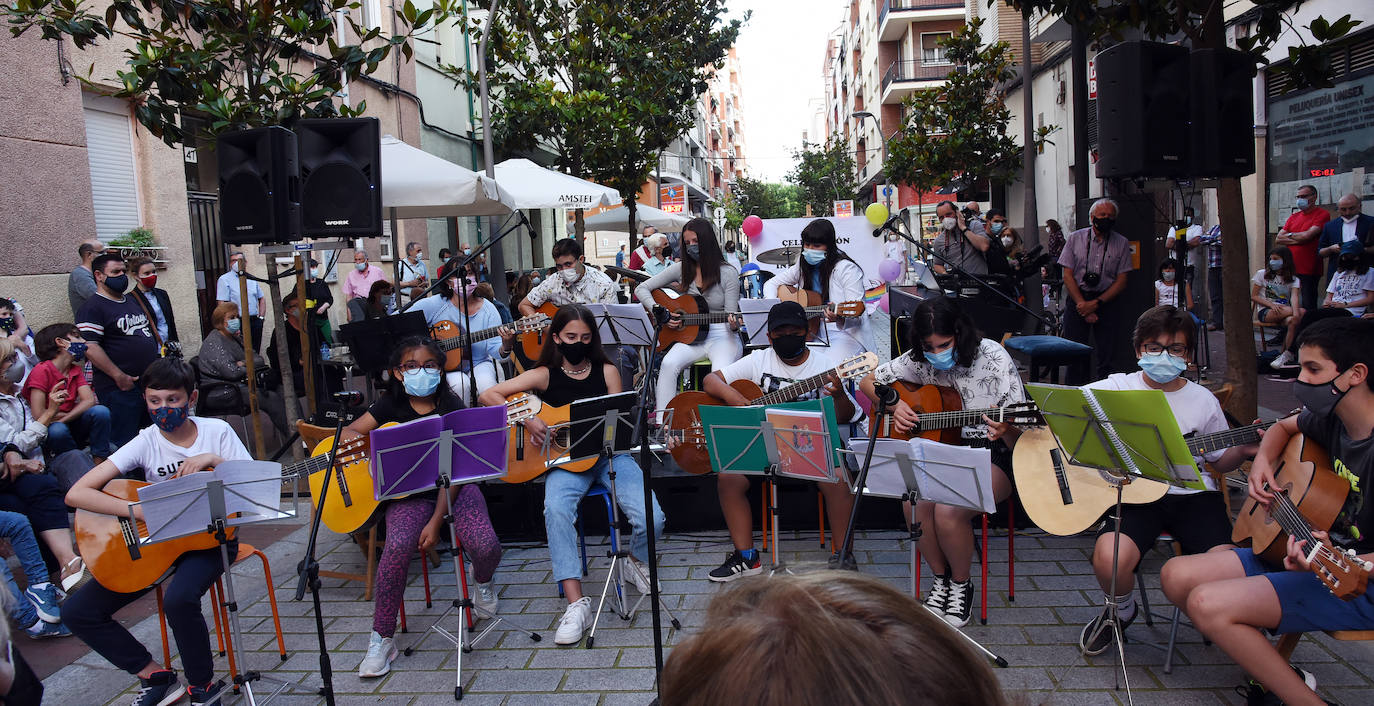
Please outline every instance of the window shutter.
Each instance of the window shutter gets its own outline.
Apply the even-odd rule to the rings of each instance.
[[[88,157],[91,177],[93,205],[98,239],[108,241],[123,235],[142,224],[140,212],[130,123],[127,114],[108,111],[87,102],[84,111]]]

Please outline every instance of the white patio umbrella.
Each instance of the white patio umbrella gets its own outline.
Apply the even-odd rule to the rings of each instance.
[[[669,232],[679,232],[690,219],[686,216],[668,213],[656,208],[637,203],[636,208],[636,219],[640,225],[650,225],[660,231]],[[589,231],[598,230],[628,232],[628,214],[625,207],[621,206],[598,213],[585,219],[585,228]]]
[[[527,209],[560,208],[572,209],[608,206],[621,203],[622,199],[617,191],[590,181],[545,168],[527,159],[515,158],[499,163],[495,166],[496,179],[501,188],[512,195],[516,208]]]
[[[423,151],[405,143],[390,135],[384,135],[380,142],[382,181],[382,206],[394,210],[395,219],[505,215],[516,208],[512,195],[486,176]]]

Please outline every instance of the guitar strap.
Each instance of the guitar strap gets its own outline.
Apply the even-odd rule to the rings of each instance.
[[[167,350],[158,330],[157,324],[157,320],[151,310],[144,298],[142,293],[137,290],[131,293],[145,314],[150,331],[158,348],[160,357],[166,357]]]

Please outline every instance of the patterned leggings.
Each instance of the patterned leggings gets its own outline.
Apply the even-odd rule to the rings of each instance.
[[[385,546],[376,569],[374,622],[373,630],[383,637],[392,637],[395,632],[398,613],[403,595],[411,557],[417,549],[420,533],[432,517],[437,499],[432,493],[389,501],[385,508]],[[462,486],[453,503],[458,539],[466,555],[473,565],[474,578],[479,584],[491,581],[502,554],[500,542],[491,524],[484,499],[477,485],[467,484]]]

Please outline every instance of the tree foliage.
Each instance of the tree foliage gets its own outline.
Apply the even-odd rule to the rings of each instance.
[[[724,21],[725,3],[720,0],[528,0],[501,5],[491,25],[489,83],[493,97],[493,130],[505,151],[528,154],[544,146],[552,150],[559,170],[617,189],[632,210],[637,192],[649,177],[659,153],[695,123],[695,105],[738,36],[742,20]],[[477,75],[454,65],[444,70],[460,84],[475,88]],[[469,27],[475,43],[480,35],[475,22]]]
[[[830,213],[834,201],[852,198],[858,189],[855,161],[846,144],[836,136],[825,144],[804,144],[801,150],[794,152],[797,163],[787,176],[787,180],[798,187],[803,206],[810,205],[814,214],[821,215]]]
[[[805,201],[801,190],[797,185],[765,182],[741,176],[733,192],[734,198],[743,217],[750,215],[755,215],[765,219],[802,217],[805,213]]]
[[[1002,101],[1002,85],[1014,76],[1012,57],[1006,42],[997,42],[985,47],[980,46],[979,29],[983,20],[975,19],[941,42],[954,67],[942,86],[912,93],[903,103],[904,118],[898,133],[889,143],[886,170],[894,181],[908,183],[919,190],[929,192],[944,186],[957,175],[967,184],[986,179],[996,182],[1009,182],[1019,178],[1023,151],[1008,131],[1010,112]],[[1051,128],[1042,128],[1036,135],[1036,145],[1042,144]]]
[[[298,118],[361,114],[367,106],[337,106],[332,100],[344,83],[371,73],[396,50],[411,59],[413,34],[454,14],[454,0],[437,0],[432,8],[419,10],[408,0],[395,13],[397,33],[361,27],[354,20],[361,3],[348,0],[309,0],[305,2],[240,2],[236,0],[15,0],[2,8],[14,37],[34,28],[47,40],[69,38],[80,50],[117,37],[128,39],[126,70],[116,72],[121,86],[115,95],[133,102],[136,120],[172,147],[185,141],[180,113],[190,109],[207,115],[211,134],[232,128],[287,124]],[[337,13],[346,9],[356,43],[335,42]],[[97,80],[89,73],[81,79],[89,84]]]

